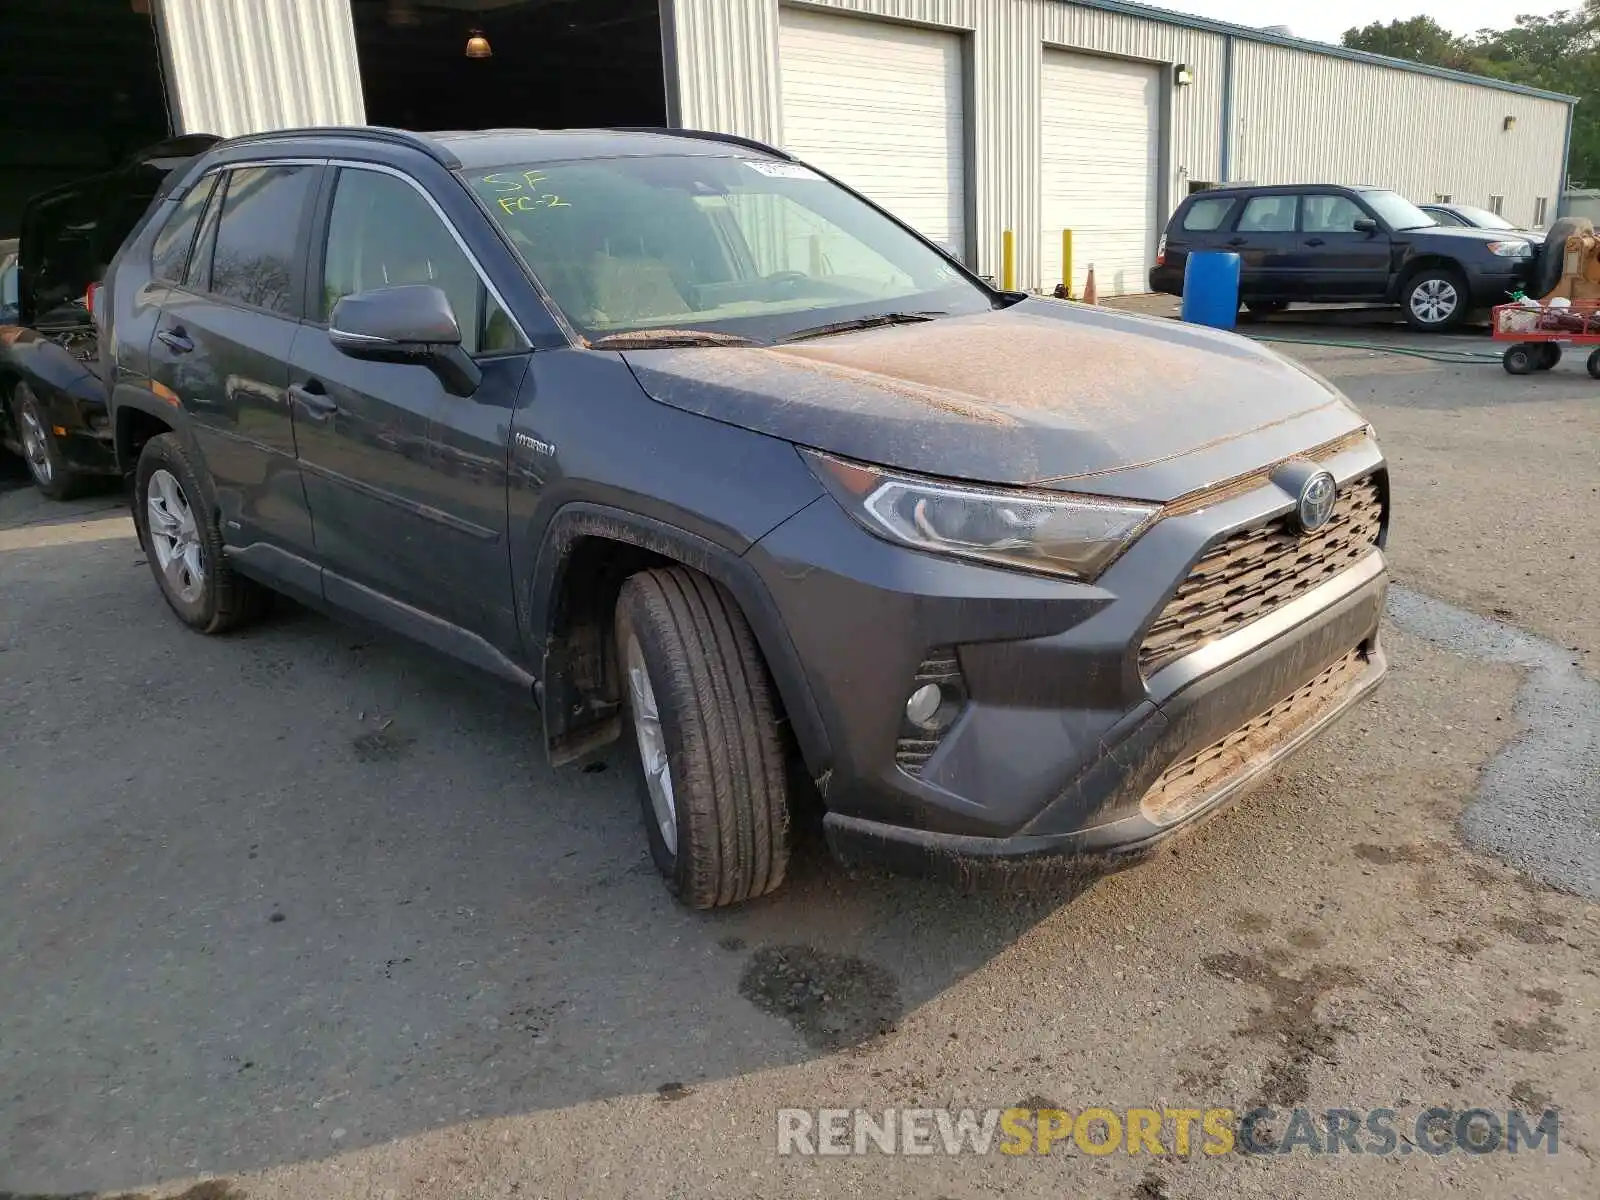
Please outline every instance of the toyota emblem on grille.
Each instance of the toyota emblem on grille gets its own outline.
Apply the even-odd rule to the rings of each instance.
[[[1324,470],[1319,470],[1307,478],[1300,490],[1296,513],[1298,525],[1303,533],[1311,533],[1327,524],[1333,513],[1337,498],[1337,485],[1332,475]]]

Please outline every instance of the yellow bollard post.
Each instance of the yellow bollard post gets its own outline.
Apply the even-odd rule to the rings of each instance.
[[[1062,282],[1068,299],[1072,298],[1073,281],[1072,250],[1073,235],[1071,229],[1064,229],[1062,236]]]
[[[1002,234],[1002,290],[1014,292],[1016,279],[1015,270],[1015,236],[1012,230],[1005,230]]]

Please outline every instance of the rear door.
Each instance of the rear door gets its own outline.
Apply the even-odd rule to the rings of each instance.
[[[1390,237],[1379,228],[1368,232],[1356,229],[1356,222],[1373,217],[1355,199],[1339,193],[1306,193],[1300,200],[1300,242],[1294,269],[1303,272],[1308,287],[1320,297],[1335,300],[1380,300],[1385,296],[1390,259]]]
[[[1244,299],[1313,299],[1312,294],[1304,291],[1300,270],[1296,268],[1298,198],[1295,194],[1268,193],[1251,196],[1245,201],[1232,233],[1225,241],[1226,248],[1236,251],[1241,258],[1241,293]]]
[[[315,307],[296,345],[291,373],[299,451],[328,599],[355,609],[373,606],[373,592],[502,644],[515,642],[506,531],[506,459],[511,414],[526,368],[526,341],[488,290],[474,261],[419,184],[389,167],[350,164],[339,166],[314,244],[311,293]],[[484,379],[473,397],[448,395],[436,376],[423,366],[357,360],[339,352],[328,336],[328,320],[337,301],[353,293],[413,283],[433,284],[446,293],[463,332],[463,348],[477,360]]]
[[[195,441],[213,481],[225,539],[232,545],[272,544],[306,556],[313,550],[310,518],[296,458],[295,432],[287,394],[291,350],[299,328],[308,228],[323,167],[315,163],[298,162],[232,166],[220,172],[181,280],[168,282],[150,348],[150,376],[176,393],[190,415]]]

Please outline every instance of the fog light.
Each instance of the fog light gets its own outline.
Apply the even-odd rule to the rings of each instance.
[[[937,727],[939,713],[943,700],[941,688],[935,684],[926,684],[916,689],[910,696],[906,705],[906,714],[911,723],[921,728],[932,729]]]

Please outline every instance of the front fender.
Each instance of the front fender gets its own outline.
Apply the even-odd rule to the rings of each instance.
[[[539,689],[547,742],[553,764],[579,757],[590,744],[574,742],[570,735],[586,720],[585,693],[565,668],[560,647],[553,635],[574,544],[584,538],[596,537],[631,545],[702,572],[729,589],[749,622],[775,683],[810,774],[818,779],[833,761],[827,734],[797,653],[779,611],[754,567],[745,558],[711,541],[669,523],[599,503],[580,501],[567,504],[552,517],[540,546],[528,608],[531,629],[539,632],[544,647]]]

